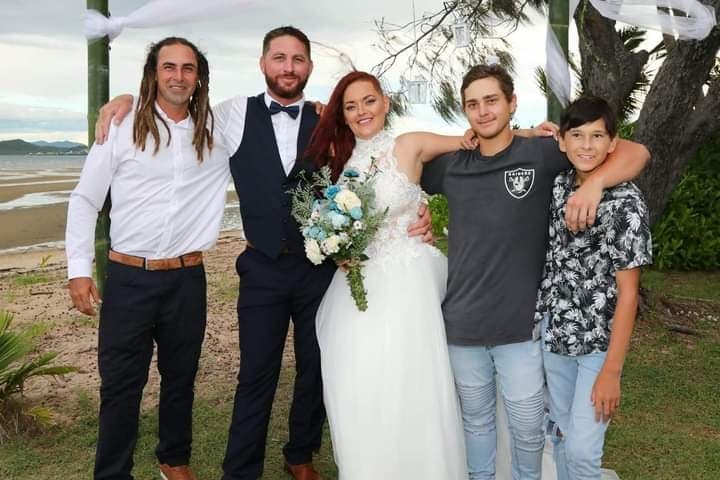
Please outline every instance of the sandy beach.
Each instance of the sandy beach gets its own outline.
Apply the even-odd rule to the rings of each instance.
[[[25,394],[33,404],[50,406],[54,410],[57,423],[69,422],[76,418],[77,398],[82,395],[97,399],[99,384],[96,362],[97,348],[97,317],[85,316],[73,308],[67,292],[65,253],[61,250],[46,250],[0,255],[0,309],[14,313],[13,328],[22,329],[33,326],[43,332],[38,338],[37,351],[58,351],[56,363],[76,366],[80,371],[60,379],[37,378],[27,382]],[[246,247],[244,241],[235,234],[224,234],[215,248],[206,253],[205,260],[208,283],[208,322],[196,391],[222,391],[232,394],[239,358],[236,306],[238,278],[234,270],[235,257]],[[159,380],[154,358],[142,408],[150,408],[157,404]],[[292,362],[292,344],[289,340],[285,353],[285,362]]]
[[[31,208],[25,208],[0,211],[0,250],[4,250],[18,247],[62,240],[64,236],[67,213],[67,203],[63,203]]]

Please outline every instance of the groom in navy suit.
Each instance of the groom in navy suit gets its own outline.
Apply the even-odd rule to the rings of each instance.
[[[320,447],[325,412],[323,407],[319,349],[315,329],[315,314],[335,270],[335,265],[328,262],[316,267],[307,260],[299,227],[291,214],[291,195],[287,192],[295,188],[303,175],[308,176],[315,168],[311,160],[302,157],[318,119],[314,105],[304,101],[303,90],[312,70],[309,39],[300,30],[288,26],[271,30],[264,38],[260,67],[266,79],[267,91],[255,97],[234,97],[215,108],[216,120],[231,155],[230,166],[239,200],[248,248],[237,258],[236,269],[241,278],[238,305],[238,315],[241,358],[230,433],[223,468],[223,480],[258,479],[262,474],[268,423],[281,367],[282,355],[291,317],[293,322],[296,376],[289,422],[289,440],[283,448],[285,469],[297,480],[313,480],[321,478],[312,466],[312,456]],[[429,230],[429,215],[422,210],[420,220],[408,234],[426,234]]]
[[[319,479],[312,465],[312,454],[320,448],[324,414],[319,350],[315,335],[315,313],[335,270],[331,262],[315,267],[305,257],[303,239],[297,224],[291,215],[291,197],[287,192],[297,186],[302,174],[308,175],[315,167],[302,155],[318,119],[314,106],[304,101],[303,89],[312,70],[309,39],[295,27],[281,27],[266,33],[260,67],[266,79],[267,92],[254,97],[235,97],[214,108],[218,125],[232,155],[230,165],[240,205],[248,248],[237,258],[236,269],[241,279],[238,303],[239,336],[241,356],[232,420],[223,468],[225,480],[256,479],[262,475],[268,425],[279,374],[290,317],[293,321],[296,374],[294,393],[289,422],[289,440],[283,448],[286,469],[297,479]]]

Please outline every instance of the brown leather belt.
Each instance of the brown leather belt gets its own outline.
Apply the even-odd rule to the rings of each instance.
[[[188,253],[178,257],[163,259],[148,259],[141,257],[125,254],[110,250],[108,254],[109,260],[121,264],[144,269],[150,271],[160,271],[178,269],[186,267],[191,267],[203,264],[203,253],[198,251]]]

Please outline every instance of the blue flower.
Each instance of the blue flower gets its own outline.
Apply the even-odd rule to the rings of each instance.
[[[354,168],[347,168],[343,173],[345,177],[351,178],[355,178],[359,177],[359,171]]]
[[[325,197],[332,200],[337,194],[341,189],[339,186],[335,185],[331,185],[325,189]]]
[[[328,217],[332,224],[333,228],[337,230],[341,228],[349,223],[349,219],[345,215],[335,212],[331,212]]]
[[[362,218],[363,214],[362,209],[359,207],[353,207],[349,212],[350,215],[354,220],[358,220]]]
[[[308,235],[309,237],[315,239],[319,239],[319,237],[322,232],[322,231],[319,227],[315,226],[309,228]]]

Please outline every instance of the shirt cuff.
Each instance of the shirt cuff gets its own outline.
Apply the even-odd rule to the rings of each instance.
[[[92,262],[93,262],[91,258],[80,258],[78,259],[68,259],[68,263],[67,267],[68,273],[68,279],[71,279],[81,277],[87,277],[92,278]]]

